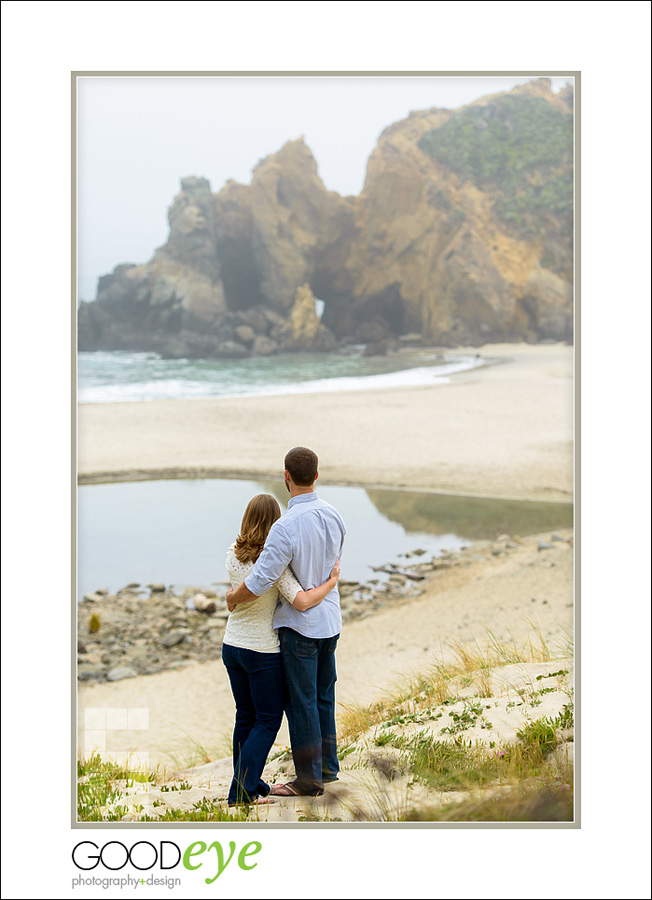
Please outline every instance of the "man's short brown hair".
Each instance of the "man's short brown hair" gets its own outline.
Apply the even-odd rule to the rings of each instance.
[[[313,451],[305,447],[295,447],[286,454],[284,462],[285,469],[289,472],[293,482],[298,486],[304,487],[312,485],[317,477],[318,467],[318,457]]]

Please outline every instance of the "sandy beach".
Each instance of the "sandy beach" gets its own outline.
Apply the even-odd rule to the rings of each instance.
[[[573,348],[563,345],[491,345],[477,350],[492,365],[454,376],[448,385],[262,398],[182,400],[80,405],[79,414],[78,470],[80,483],[154,477],[214,477],[279,478],[284,452],[297,443],[313,447],[320,457],[320,482],[406,488],[531,500],[572,501],[573,492]],[[420,596],[345,624],[338,648],[338,718],[351,706],[368,705],[414,675],[455,656],[455,641],[478,647],[491,637],[500,641],[520,641],[527,635],[544,641],[556,652],[572,635],[574,604],[573,529],[560,529],[552,545],[550,534],[514,537],[447,570],[434,572],[425,582]],[[80,683],[78,695],[79,746],[83,753],[96,746],[168,772],[196,765],[193,789],[223,790],[229,778],[228,746],[234,715],[233,701],[217,648],[214,662],[186,661],[173,669],[111,683]],[[274,745],[277,752],[290,745],[285,722]],[[296,809],[282,814],[296,821]]]
[[[279,478],[285,451],[295,445],[309,445],[319,454],[321,482],[407,488],[537,500],[571,500],[573,485],[573,348],[565,345],[506,345],[460,348],[460,352],[478,353],[488,361],[508,361],[453,376],[448,385],[288,396],[180,400],[80,405],[78,417],[78,470],[80,482],[147,477],[218,477]]]

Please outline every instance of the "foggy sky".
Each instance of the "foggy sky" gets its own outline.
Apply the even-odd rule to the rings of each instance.
[[[324,186],[341,194],[358,194],[363,185],[367,161],[383,128],[407,116],[410,111],[435,107],[454,108],[533,79],[529,77],[435,77],[390,75],[373,77],[328,76],[324,77],[80,77],[77,82],[78,298],[88,300],[95,299],[98,278],[124,262],[145,263],[168,238],[167,209],[180,188],[180,178],[191,174],[208,178],[214,193],[230,178],[249,184],[253,167],[264,157],[279,150],[286,141],[304,137],[316,160]],[[560,90],[571,78],[551,78],[554,91]]]

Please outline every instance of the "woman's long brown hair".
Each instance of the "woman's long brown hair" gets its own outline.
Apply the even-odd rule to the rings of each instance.
[[[235,554],[238,560],[244,563],[257,560],[260,555],[272,525],[281,515],[280,507],[275,497],[269,494],[260,494],[253,497],[248,504],[244,513],[241,525],[241,530],[235,543]]]

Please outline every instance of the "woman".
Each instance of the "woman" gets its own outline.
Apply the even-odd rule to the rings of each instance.
[[[271,622],[281,592],[286,601],[303,611],[319,604],[335,586],[339,577],[339,562],[336,562],[328,580],[318,587],[305,592],[288,567],[273,587],[251,602],[238,604],[229,617],[222,647],[222,658],[228,673],[236,705],[236,715],[233,739],[234,774],[228,797],[228,804],[272,802],[264,800],[271,788],[260,778],[268,755],[281,724],[284,705],[284,691],[279,640]],[[249,502],[242,520],[240,534],[227,553],[226,566],[232,586],[237,587],[251,571],[262,551],[271,526],[281,515],[279,504],[271,494],[258,494]]]

